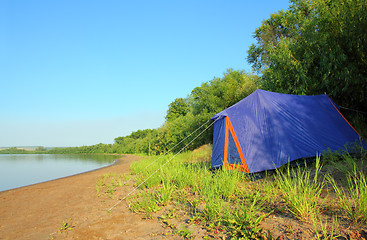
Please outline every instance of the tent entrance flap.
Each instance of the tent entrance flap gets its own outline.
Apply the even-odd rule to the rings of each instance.
[[[237,169],[241,171],[248,172],[249,172],[249,170],[244,157],[238,140],[230,120],[229,117],[225,117],[225,136],[224,151],[223,164],[224,168],[228,170],[231,169]]]

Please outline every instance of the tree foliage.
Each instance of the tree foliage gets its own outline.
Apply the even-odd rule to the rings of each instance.
[[[203,113],[217,113],[234,104],[247,96],[257,89],[257,85],[258,77],[250,74],[243,71],[235,71],[229,68],[222,78],[215,77],[214,79],[208,82],[203,83],[200,87],[197,87],[192,91],[190,96],[188,97],[190,105],[190,110],[193,115],[199,115]]]
[[[169,104],[167,113],[166,117],[165,117],[167,121],[171,121],[181,116],[185,116],[188,112],[188,107],[187,100],[182,98],[176,98],[173,102]]]
[[[208,120],[216,113],[225,109],[252,93],[257,87],[258,77],[242,71],[236,71],[232,69],[228,69],[222,78],[215,77],[214,79],[208,82],[204,82],[200,87],[196,87],[187,98],[176,98],[173,102],[169,104],[165,123],[159,128],[155,130],[146,130],[134,132],[130,136],[115,138],[114,148],[119,149],[115,152],[132,153],[160,154],[177,146],[175,150],[182,149],[195,135],[191,136],[185,141],[180,143],[184,138],[188,136],[199,127],[206,123],[196,134],[203,130],[209,124]],[[208,129],[191,144],[185,149],[193,149],[212,141],[212,129]]]
[[[265,20],[260,27],[255,30],[255,38],[257,43],[250,46],[248,52],[248,61],[261,76],[261,83],[264,89],[279,92],[297,94],[321,94],[326,93],[340,105],[367,111],[367,105],[366,97],[367,87],[367,4],[366,0],[294,0],[287,11],[280,11],[271,15],[269,19]]]

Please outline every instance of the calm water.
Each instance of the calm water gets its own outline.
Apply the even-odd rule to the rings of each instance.
[[[0,191],[2,191],[38,183],[55,179],[80,173],[107,166],[113,163],[117,157],[108,155],[81,155],[47,154],[0,154]]]

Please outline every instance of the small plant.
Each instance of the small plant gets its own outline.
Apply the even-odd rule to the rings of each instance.
[[[221,217],[223,209],[223,205],[224,201],[221,199],[213,196],[211,197],[207,197],[205,201],[206,204],[202,213],[201,212],[201,216],[205,221],[209,222],[213,222],[218,221]]]
[[[96,191],[98,195],[98,197],[101,196],[101,191],[111,198],[113,198],[114,194],[117,190],[118,188],[123,186],[126,181],[127,177],[124,175],[118,175],[115,173],[107,173],[98,178],[96,185]]]
[[[178,228],[174,225],[176,224],[170,223],[170,221],[166,220],[161,221],[168,227],[170,227],[168,228],[175,230],[173,229],[177,229]]]
[[[188,239],[193,238],[191,237],[192,233],[189,229],[184,226],[182,226],[176,233],[180,236],[185,237],[183,238]]]
[[[70,220],[63,220],[62,225],[59,229],[58,229],[61,234],[64,233],[68,234],[66,233],[70,230],[72,230],[76,227],[74,226],[69,222],[72,220],[68,219]]]
[[[161,217],[163,220],[168,219],[177,218],[178,216],[176,212],[178,209],[174,208],[175,209],[171,210],[166,214],[161,216]]]
[[[142,195],[141,193],[131,205],[130,203],[130,210],[134,212],[144,212],[146,218],[152,218],[152,214],[150,213],[156,212],[162,208],[159,206],[158,205],[156,199],[153,195],[148,192],[142,192]]]
[[[246,204],[243,202],[233,209],[230,209],[224,221],[227,226],[229,234],[233,237],[242,239],[256,239],[260,236],[261,232],[261,228],[259,226],[260,222],[271,213],[265,214],[261,214],[263,202],[264,201],[260,200],[261,196],[257,194],[253,196],[252,202]]]
[[[201,201],[202,200],[195,198],[191,198],[193,199],[188,198],[187,201],[188,208],[189,210],[189,214],[196,215],[198,214],[198,206]]]
[[[155,197],[158,203],[162,205],[165,205],[171,198],[172,194],[175,190],[175,188],[169,181],[163,180],[162,181],[162,185],[159,189],[155,191]]]

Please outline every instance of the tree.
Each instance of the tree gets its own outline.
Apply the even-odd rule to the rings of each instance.
[[[261,83],[264,89],[280,92],[296,94],[321,94],[326,93],[340,105],[359,109],[363,111],[367,111],[367,80],[367,9],[366,0],[293,0],[288,11],[280,11],[270,16],[255,32],[256,44],[251,45],[248,51],[248,61],[261,76]]]
[[[222,78],[215,78],[208,82],[203,83],[200,87],[196,87],[191,93],[189,97],[190,107],[190,111],[194,115],[205,114],[207,113],[214,114],[221,111],[230,106],[241,100],[253,92],[258,87],[257,83],[258,79],[256,76],[244,72],[243,70],[239,71],[235,71],[232,69],[227,69],[227,71]]]
[[[187,114],[188,110],[188,105],[185,99],[181,98],[176,98],[173,102],[169,104],[167,113],[165,118],[166,118],[167,121],[171,121],[179,117],[180,116],[184,116]]]

